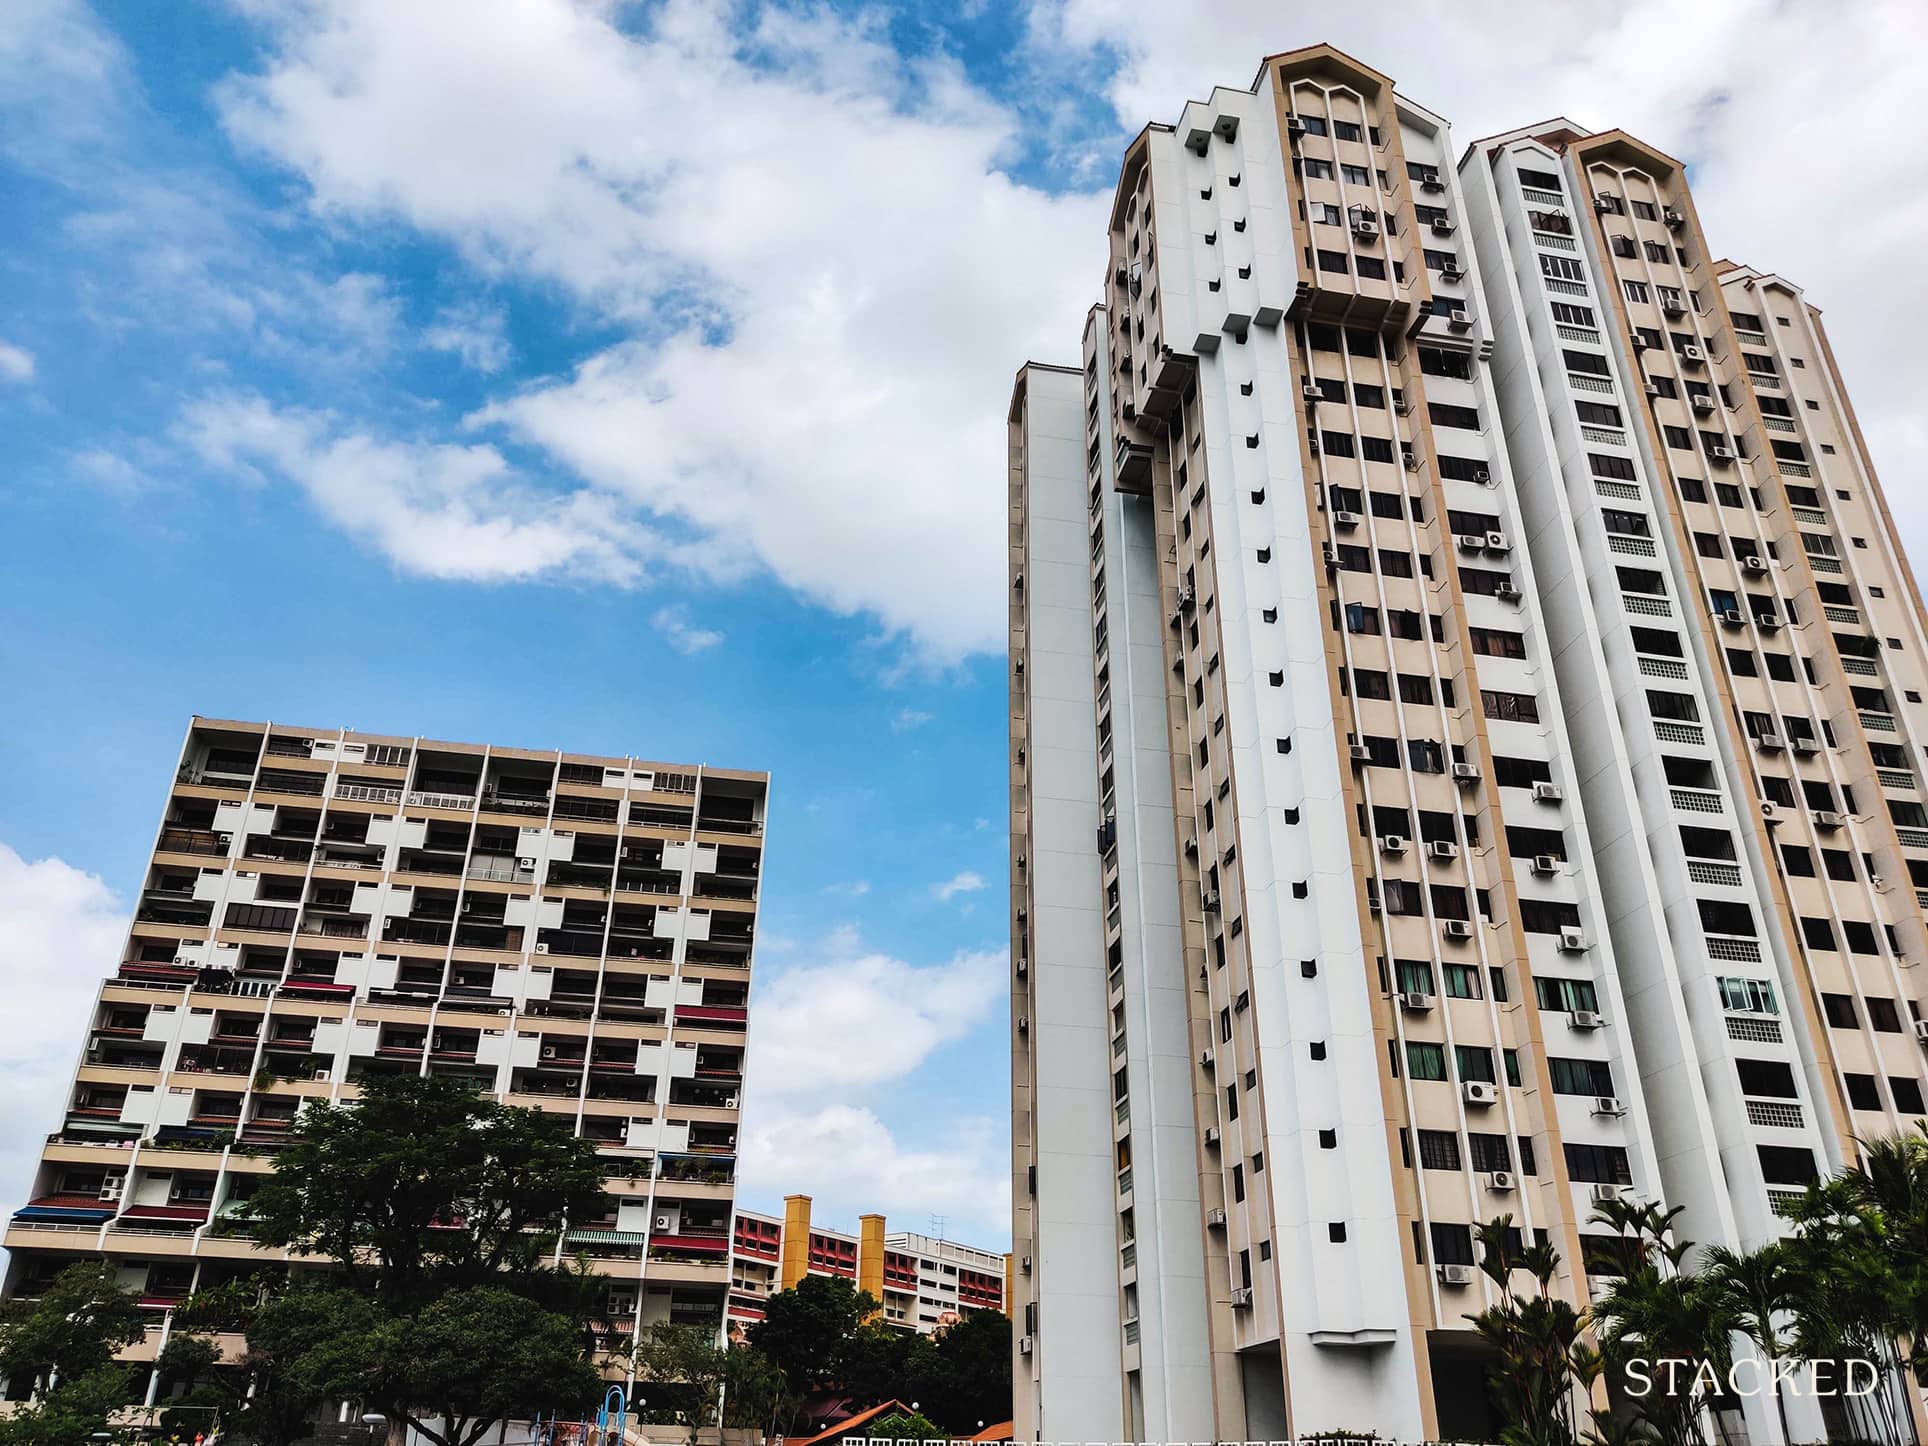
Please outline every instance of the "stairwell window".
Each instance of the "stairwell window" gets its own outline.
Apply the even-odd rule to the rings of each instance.
[[[1533,695],[1482,689],[1480,694],[1484,716],[1491,720],[1536,723],[1540,721],[1537,700]]]

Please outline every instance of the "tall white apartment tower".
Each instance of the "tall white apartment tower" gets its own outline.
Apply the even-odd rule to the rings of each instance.
[[[1562,687],[1575,711],[1584,803],[1592,822],[1668,1200],[1684,1207],[1687,1236],[1747,1248],[1772,1238],[1808,1180],[1852,1157],[1855,1138],[1903,1131],[1924,1115],[1923,927],[1928,841],[1921,778],[1928,668],[1921,605],[1816,311],[1783,278],[1717,258],[1701,231],[1681,162],[1632,137],[1555,120],[1474,144],[1459,167],[1492,323],[1501,412]],[[1828,1426],[1811,1400],[1790,1401],[1801,1440]],[[1778,1439],[1778,1423],[1747,1401],[1753,1439]]]
[[[1646,1091],[1669,1072],[1636,1057],[1629,1000],[1586,797],[1588,729],[1565,689],[1501,415],[1493,330],[1446,125],[1365,65],[1323,45],[1267,59],[1249,89],[1220,89],[1128,147],[1110,220],[1110,255],[1077,367],[1025,366],[1010,409],[1014,1314],[1018,1439],[1251,1440],[1368,1427],[1389,1438],[1493,1439],[1470,1315],[1491,1303],[1471,1231],[1499,1215],[1561,1250],[1560,1290],[1584,1300],[1588,1264],[1611,1261],[1585,1222],[1599,1199],[1663,1191]]]

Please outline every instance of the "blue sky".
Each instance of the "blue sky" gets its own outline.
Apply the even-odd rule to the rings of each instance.
[[[1892,153],[1842,154],[1839,134],[1881,133],[1923,89],[1917,9],[1872,2],[1848,17],[1742,0],[1681,13],[1654,0],[1595,15],[1496,5],[1483,32],[1446,4],[1354,6],[1337,18],[1246,0],[1202,10],[1121,0],[977,0],[963,7],[295,0],[167,5],[15,0],[0,36],[0,438],[0,670],[14,704],[0,718],[0,966],[22,983],[0,1050],[0,1184],[16,1195],[35,1135],[54,1114],[93,979],[111,966],[182,728],[192,712],[769,768],[775,776],[746,1145],[749,1203],[807,1188],[844,1224],[865,1208],[995,1245],[1005,1233],[1003,404],[1020,361],[1073,359],[1083,312],[1097,292],[1107,191],[1124,139],[1215,83],[1246,85],[1263,54],[1327,38],[1374,62],[1471,137],[1556,113],[1635,130],[1695,163],[1701,213],[1717,244],[1802,281],[1827,312],[1877,458],[1897,476],[1928,458],[1919,409],[1924,187],[1893,195]],[[1878,187],[1890,194],[1879,226],[1833,222]],[[1894,488],[1904,530],[1920,528],[1923,504]]]

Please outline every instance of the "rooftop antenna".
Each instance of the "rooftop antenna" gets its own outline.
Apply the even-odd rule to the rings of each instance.
[[[932,1236],[940,1241],[946,1239],[945,1232],[947,1225],[947,1216],[932,1213],[929,1217],[929,1226]]]

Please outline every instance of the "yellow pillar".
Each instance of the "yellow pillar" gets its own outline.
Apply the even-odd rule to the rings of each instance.
[[[868,1293],[882,1306],[885,1286],[885,1217],[880,1214],[866,1214],[859,1217],[859,1234],[857,1252],[857,1285],[859,1290]]]
[[[1004,1256],[1003,1290],[1002,1297],[1002,1313],[1008,1317],[1012,1316],[1012,1306],[1014,1283],[1014,1255],[1008,1251]]]
[[[779,1290],[792,1289],[804,1279],[808,1272],[812,1198],[807,1194],[785,1196],[785,1211],[780,1250]]]

